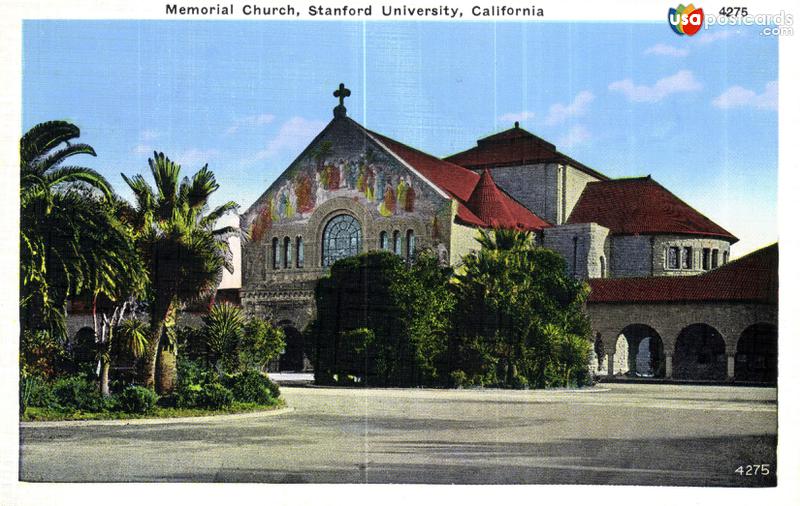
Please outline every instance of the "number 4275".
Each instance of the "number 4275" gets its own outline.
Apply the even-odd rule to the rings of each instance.
[[[753,465],[739,466],[734,472],[742,476],[758,476],[760,475],[765,476],[770,474],[770,464],[757,464]]]

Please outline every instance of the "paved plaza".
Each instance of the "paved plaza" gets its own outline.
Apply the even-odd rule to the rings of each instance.
[[[20,479],[34,481],[164,481],[322,483],[628,484],[692,486],[767,486],[775,484],[777,416],[776,389],[714,386],[612,384],[585,391],[518,391],[484,390],[281,388],[291,410],[276,414],[253,414],[166,423],[25,423],[21,429]],[[769,475],[739,476],[737,467],[767,463]]]

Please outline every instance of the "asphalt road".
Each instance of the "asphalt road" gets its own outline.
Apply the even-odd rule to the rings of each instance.
[[[294,411],[272,416],[247,416],[165,424],[81,425],[76,426],[25,424],[21,427],[20,479],[30,481],[166,481],[320,483],[480,483],[623,484],[701,486],[769,486],[775,484],[777,413],[775,389],[699,386],[611,384],[601,391],[531,391],[390,389],[371,390],[283,387],[284,396]],[[737,467],[768,463],[769,475],[739,476]]]

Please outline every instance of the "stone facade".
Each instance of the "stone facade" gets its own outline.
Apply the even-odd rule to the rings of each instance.
[[[502,189],[537,215],[555,225],[564,224],[588,182],[598,180],[596,177],[569,165],[553,163],[539,163],[518,166],[496,167],[491,168],[493,177],[496,182]]]
[[[456,207],[446,195],[395,157],[358,125],[346,118],[338,118],[333,121],[269,188],[243,216],[243,223],[253,237],[242,249],[243,260],[242,303],[248,313],[271,317],[284,326],[302,330],[314,316],[314,288],[316,281],[326,273],[324,242],[325,229],[333,218],[344,215],[354,218],[360,229],[360,242],[356,252],[365,252],[385,248],[406,257],[422,250],[434,252],[446,264],[458,260],[451,253],[451,239],[459,249],[471,249],[469,233],[465,231],[453,232]]]
[[[708,237],[680,235],[618,235],[612,237],[610,252],[611,275],[615,277],[637,277],[693,275],[702,273],[727,263],[730,253],[730,241]],[[678,248],[678,268],[671,267],[669,263],[669,247]],[[704,250],[707,250],[707,268],[703,266]],[[688,264],[684,263],[684,256],[689,252],[691,260]],[[716,251],[717,261],[715,266],[712,261]]]
[[[544,230],[543,246],[555,250],[564,257],[568,269],[574,276],[582,279],[604,277],[610,276],[608,270],[609,247],[609,230],[595,223],[564,225]]]

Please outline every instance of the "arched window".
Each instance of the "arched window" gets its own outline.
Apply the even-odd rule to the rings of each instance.
[[[361,229],[360,225],[356,219],[349,215],[344,214],[333,217],[327,224],[323,233],[322,250],[322,266],[329,266],[340,259],[356,255],[360,252],[361,242]]]
[[[729,253],[728,251],[724,251],[723,254],[723,265],[727,264],[729,260]]]
[[[279,242],[278,238],[273,238],[272,243],[272,266],[273,270],[278,269],[280,262],[280,253]]]
[[[406,256],[409,260],[409,261],[413,260],[415,252],[415,239],[414,230],[409,229],[406,234]]]
[[[388,234],[385,230],[380,233],[380,249],[385,250],[389,250],[389,243]]]
[[[283,258],[283,268],[289,268],[292,262],[291,257],[291,239],[288,237],[284,237]]]
[[[296,239],[296,268],[304,268],[304,249],[303,240],[299,235]]]
[[[605,258],[604,256],[600,256],[600,277],[605,279],[606,275],[606,271]]]
[[[393,252],[397,255],[402,256],[402,244],[401,236],[399,231],[393,231]]]

